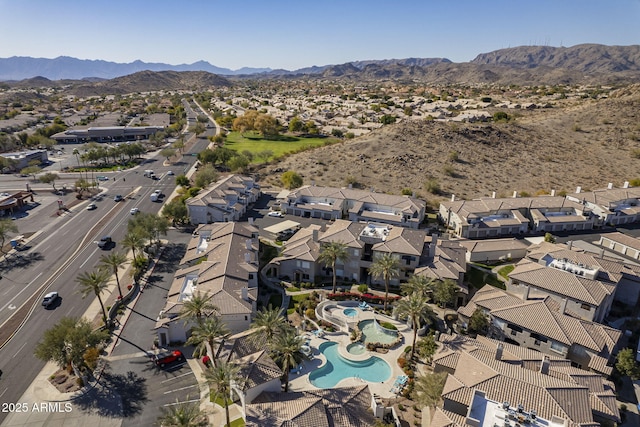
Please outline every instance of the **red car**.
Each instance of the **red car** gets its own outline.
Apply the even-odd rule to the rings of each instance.
[[[176,361],[182,362],[186,359],[180,350],[174,350],[172,351],[165,352],[157,354],[153,357],[154,363],[161,368]]]

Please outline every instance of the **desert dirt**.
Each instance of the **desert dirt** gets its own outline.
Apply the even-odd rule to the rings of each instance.
[[[571,193],[580,185],[584,191],[607,187],[609,181],[619,188],[625,182],[640,177],[640,123],[638,117],[640,102],[640,84],[612,92],[608,99],[570,99],[558,101],[552,107],[529,110],[493,110],[506,112],[513,118],[508,122],[462,123],[427,121],[408,121],[386,126],[367,135],[335,145],[289,156],[277,164],[262,168],[259,172],[261,181],[280,186],[278,169],[295,171],[303,177],[305,184],[345,187],[350,183],[356,187],[399,195],[402,189],[410,189],[433,206],[455,194],[457,198],[469,199],[487,196],[511,197],[514,191],[531,195],[564,191]],[[424,187],[429,179],[437,181],[441,190],[433,194]],[[452,160],[452,152],[458,152],[457,160]]]

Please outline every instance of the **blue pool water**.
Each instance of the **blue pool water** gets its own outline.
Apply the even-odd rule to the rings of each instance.
[[[326,358],[327,362],[320,368],[310,373],[309,379],[314,386],[325,389],[335,387],[342,379],[352,377],[358,377],[366,381],[373,382],[381,382],[387,380],[391,374],[391,369],[388,363],[379,357],[373,356],[366,360],[362,361],[353,361],[342,358],[338,353],[338,344],[333,342],[326,342],[319,345],[319,350]]]
[[[346,316],[350,317],[354,317],[358,315],[357,309],[353,308],[348,308],[343,310],[343,314]]]
[[[378,325],[376,321],[372,319],[360,321],[358,325],[362,333],[362,340],[365,344],[371,342],[375,342],[385,344],[390,344],[395,342],[398,336],[398,332],[385,329]]]

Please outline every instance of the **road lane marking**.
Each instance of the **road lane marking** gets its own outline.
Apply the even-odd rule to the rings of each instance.
[[[2,311],[6,308],[23,292],[28,289],[28,287],[38,279],[43,273],[41,272],[30,282],[24,287],[10,300],[1,308],[0,307],[0,312]]]
[[[192,375],[192,372],[189,372],[182,374],[171,378],[166,380],[161,381],[161,383],[164,383],[172,381],[175,379],[181,378],[181,377],[189,375]]]
[[[25,342],[18,350],[14,355],[12,358],[15,358],[22,350],[26,345],[27,343]]]
[[[96,252],[97,252],[98,248],[95,248],[93,251],[87,258],[79,267],[79,269],[81,269],[85,266],[87,262],[89,262]]]
[[[167,407],[184,403],[189,403],[200,402],[200,399],[192,399],[194,400],[178,401],[173,403],[165,404],[162,406]]]

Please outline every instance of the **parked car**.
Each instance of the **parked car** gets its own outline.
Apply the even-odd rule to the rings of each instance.
[[[113,243],[113,241],[111,237],[109,236],[103,236],[98,242],[98,247],[102,249],[109,249]]]
[[[176,362],[182,362],[186,359],[180,350],[175,350],[171,351],[168,351],[157,354],[153,358],[154,363],[158,366],[162,368],[169,364]]]
[[[48,307],[55,303],[59,296],[58,292],[53,291],[55,292],[50,292],[45,295],[42,301],[42,306],[47,307]]]
[[[282,218],[285,216],[279,211],[270,211],[267,215],[271,217],[275,217]]]
[[[87,207],[86,209],[89,210],[93,210],[97,209],[97,205],[94,203],[90,203]]]
[[[114,198],[114,200],[115,202],[119,202],[123,200],[123,199],[122,195],[117,195]]]

